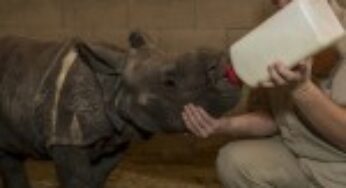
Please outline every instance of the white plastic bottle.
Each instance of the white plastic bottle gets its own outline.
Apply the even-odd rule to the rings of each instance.
[[[312,55],[325,48],[331,45],[343,36],[345,32],[342,26],[326,0],[293,0],[291,3],[275,14],[230,47],[230,54],[235,71],[242,81],[251,87],[256,87],[260,81],[264,81],[269,79],[267,67],[278,59],[290,67],[295,66],[298,61]]]

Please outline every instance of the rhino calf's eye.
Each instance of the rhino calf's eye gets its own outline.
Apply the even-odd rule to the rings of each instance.
[[[176,87],[176,82],[173,80],[169,79],[164,81],[164,86],[167,87],[172,88]]]

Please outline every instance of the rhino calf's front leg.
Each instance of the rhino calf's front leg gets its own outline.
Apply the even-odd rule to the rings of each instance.
[[[59,181],[61,183],[61,187],[66,188],[102,188],[107,178],[110,173],[119,162],[123,155],[123,151],[128,147],[125,144],[124,148],[110,152],[94,161],[92,161],[90,156],[90,152],[94,152],[94,150],[88,150],[91,148],[84,147],[84,148],[72,146],[57,146],[53,148],[52,152],[53,158],[56,168]]]
[[[24,164],[24,160],[16,156],[1,152],[0,153],[0,170],[3,177],[3,186],[6,188],[30,188],[29,182],[25,171]]]
[[[65,188],[100,188],[98,180],[97,182],[97,177],[93,176],[92,167],[86,150],[82,148],[73,146],[55,146],[52,150],[52,154],[61,188],[62,187]]]

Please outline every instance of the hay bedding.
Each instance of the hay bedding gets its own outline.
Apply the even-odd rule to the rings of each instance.
[[[203,140],[192,138],[181,135],[165,136],[159,135],[147,142],[136,143],[132,145],[125,158],[117,169],[112,172],[106,184],[106,188],[113,188],[117,187],[122,188],[221,188],[216,176],[214,164],[217,151],[220,146],[225,143],[226,139],[222,138]],[[30,179],[34,188],[58,188],[55,178],[55,170],[51,162],[33,161],[28,161],[27,166]]]

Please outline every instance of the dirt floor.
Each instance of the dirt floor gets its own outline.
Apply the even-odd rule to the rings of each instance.
[[[125,158],[121,163],[119,167],[113,171],[107,182],[107,188],[197,188],[220,188],[215,172],[214,163],[218,148],[226,142],[226,138],[219,138],[203,140],[182,135],[167,136],[160,135],[149,141],[137,143],[132,145]],[[34,188],[58,188],[55,176],[55,171],[51,162],[33,161],[28,161],[27,166],[30,179]]]

